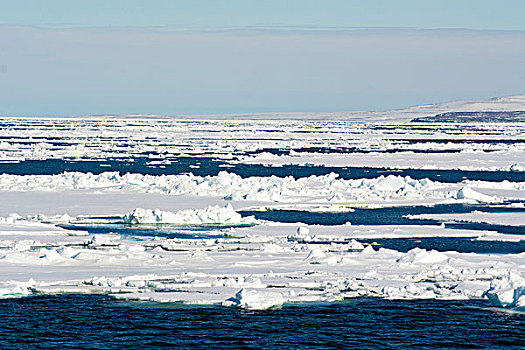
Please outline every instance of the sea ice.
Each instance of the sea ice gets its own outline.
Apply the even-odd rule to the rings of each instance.
[[[489,203],[498,201],[495,197],[489,196],[476,191],[471,188],[467,186],[465,186],[458,190],[457,194],[457,198],[472,202],[485,203]]]
[[[281,293],[275,292],[270,292],[263,290],[248,290],[243,288],[237,292],[235,296],[230,298],[223,302],[223,306],[233,306],[250,310],[263,310],[282,306],[284,299]]]
[[[243,217],[234,210],[230,203],[224,207],[216,206],[212,206],[202,209],[188,209],[175,212],[164,211],[157,209],[152,210],[150,209],[137,208],[121,217],[123,222],[129,224],[166,224],[189,225],[218,224],[216,225],[238,225],[255,224],[259,222],[253,217]]]
[[[433,264],[440,263],[448,259],[446,255],[435,250],[428,251],[424,249],[418,248],[414,248],[409,251],[402,257],[398,259],[398,263],[411,264]]]
[[[507,275],[500,279],[493,280],[489,288],[485,293],[488,298],[494,305],[504,307],[516,307],[525,309],[525,279],[518,274],[510,271]]]
[[[306,164],[379,167],[391,172],[400,169],[442,169],[503,170],[502,178],[519,179],[524,168],[524,124],[430,124],[354,123],[347,121],[230,121],[191,122],[174,119],[109,119],[102,117],[89,120],[2,118],[10,127],[0,128],[0,155],[5,170],[0,176],[0,195],[4,201],[0,226],[0,298],[22,296],[37,293],[109,293],[121,299],[227,305],[249,309],[269,309],[289,302],[332,301],[355,297],[463,299],[487,297],[498,306],[525,307],[523,254],[481,254],[415,249],[405,253],[361,243],[355,239],[454,237],[520,240],[520,236],[428,225],[331,226],[261,222],[238,214],[228,202],[238,210],[292,209],[314,212],[351,212],[353,208],[418,205],[485,203],[525,199],[525,182],[505,181],[476,181],[467,179],[449,182],[390,175],[346,180],[334,173],[309,177],[241,176],[245,164]],[[237,226],[219,231],[228,238],[177,238],[105,234],[78,237],[88,232],[61,229],[58,224],[117,223],[132,224],[214,225]],[[25,160],[73,166],[77,160],[97,172],[101,166],[114,170],[100,173],[65,172],[52,175],[14,175]],[[177,162],[186,162],[191,168],[217,175],[199,176],[187,172],[177,175],[145,175],[172,166],[177,174]],[[383,116],[403,114],[404,121],[438,110],[442,107],[430,106],[379,114]],[[523,96],[511,104],[508,99],[483,103],[467,103],[469,109],[491,107],[500,110],[507,106],[523,106]],[[470,220],[476,216],[497,222],[519,223],[521,215],[504,216],[500,213],[468,213]],[[231,172],[216,170],[235,166]],[[447,109],[464,105],[450,104]]]

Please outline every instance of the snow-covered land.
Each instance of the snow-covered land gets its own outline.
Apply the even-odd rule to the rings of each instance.
[[[525,226],[525,123],[410,123],[409,119],[453,111],[525,111],[525,99],[522,96],[496,99],[492,101],[451,103],[438,106],[418,106],[403,111],[373,112],[365,115],[385,119],[372,123],[353,114],[339,115],[347,120],[201,120],[145,117],[72,118],[2,118],[3,127],[0,129],[0,298],[19,297],[38,293],[107,293],[118,299],[217,305],[259,310],[296,302],[334,301],[363,296],[401,299],[433,298],[433,299],[485,298],[498,307],[525,308],[525,252],[459,253],[452,245],[450,249],[416,247],[406,250],[384,248],[372,240],[462,239],[462,242],[521,244],[523,234],[499,232],[490,225],[506,225],[518,229]],[[346,221],[346,224],[309,224],[276,222],[239,214],[241,210],[343,215],[365,209],[404,209],[403,225],[386,215],[366,226]],[[458,180],[380,173],[389,169],[460,169]],[[341,175],[349,167],[376,167],[377,175],[345,178]],[[296,175],[293,169],[310,169],[307,165],[333,166],[325,174]],[[483,230],[451,228],[441,222],[483,223],[489,227]],[[277,176],[280,166],[292,164],[305,167],[291,168],[289,176]],[[421,208],[448,208],[459,212],[421,212]],[[238,166],[253,166],[257,175],[241,173],[246,170]],[[478,170],[474,175],[460,170]]]

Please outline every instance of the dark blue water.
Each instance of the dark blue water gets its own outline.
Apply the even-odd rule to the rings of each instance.
[[[428,250],[435,250],[443,252],[448,251],[456,251],[462,253],[493,254],[519,254],[525,251],[525,240],[517,242],[501,241],[479,241],[472,238],[456,237],[426,237],[420,238],[415,237],[411,238],[375,239],[356,239],[360,242],[370,244],[375,243],[373,247],[377,250],[381,247],[396,250],[405,253],[414,248],[420,248]]]
[[[127,158],[118,158],[103,160],[68,160],[62,159],[28,160],[17,163],[0,163],[0,173],[22,175],[49,175],[58,174],[68,171],[98,174],[109,171],[115,171],[121,174],[130,173],[137,173],[155,175],[192,173],[199,176],[216,175],[221,171],[226,171],[234,173],[244,178],[254,176],[272,176],[302,178],[314,175],[325,175],[332,172],[338,174],[341,179],[377,178],[382,175],[386,176],[390,175],[409,176],[415,179],[428,178],[435,181],[448,182],[460,182],[466,179],[472,180],[495,181],[525,181],[525,172],[491,171],[434,170],[372,168],[368,167],[336,167],[314,166],[286,165],[278,167],[265,166],[256,164],[231,164],[226,162],[204,157],[166,157],[173,163],[159,166],[147,166],[152,159],[145,157],[137,157],[132,160]]]
[[[399,251],[404,252],[417,247],[429,250],[433,249],[440,251],[455,251],[465,253],[496,254],[517,254],[525,252],[525,239],[518,242],[496,241],[478,241],[470,237],[414,237],[410,238],[382,239],[356,239],[361,242],[369,244],[374,243],[375,249],[382,247]],[[130,237],[137,240],[147,239],[153,237],[160,237],[186,239],[216,239],[220,238],[229,239],[236,238],[233,236],[229,236],[219,230],[225,226],[215,227],[211,226],[199,227],[163,227],[164,225],[145,227],[134,227],[127,225],[57,225],[60,227],[70,230],[75,230],[86,231],[90,234],[105,234],[114,233]],[[308,241],[308,243],[330,243],[323,241]]]
[[[357,208],[351,212],[315,212],[288,210],[250,211],[240,211],[239,213],[244,216],[253,216],[258,219],[279,222],[284,222],[289,223],[300,222],[312,225],[342,225],[349,221],[355,225],[436,225],[441,223],[435,220],[409,219],[405,215],[432,214],[463,213],[469,213],[473,211],[500,213],[524,212],[525,208],[515,208],[493,207],[482,205],[446,204],[447,205],[423,206],[406,206],[386,207],[369,209],[361,208]],[[503,233],[521,234],[525,234],[525,226],[510,226],[474,223],[449,223],[445,227],[481,230],[491,230]]]
[[[525,314],[501,312],[485,309],[487,301],[442,301],[428,300],[406,301],[392,301],[365,298],[348,300],[341,303],[286,306],[282,309],[259,312],[243,312],[235,309],[219,307],[187,307],[170,304],[165,305],[121,302],[102,296],[76,295],[58,295],[6,300],[0,300],[0,349],[47,349],[51,348],[70,349],[153,349],[169,347],[190,349],[215,349],[219,348],[252,349],[270,348],[275,349],[335,349],[348,348],[371,349],[440,348],[522,349],[525,342]]]
[[[494,207],[482,205],[449,204],[451,205],[421,206],[407,206],[366,209],[357,208],[352,212],[325,213],[287,210],[261,211],[240,211],[242,216],[254,216],[259,219],[277,222],[295,223],[300,222],[312,225],[342,225],[349,221],[354,225],[437,225],[441,222],[434,220],[413,220],[403,217],[410,214],[470,213],[474,210],[488,212],[523,212],[525,209]],[[510,226],[479,223],[445,223],[446,228],[471,230],[476,231],[493,231],[505,234],[524,234],[523,240],[517,242],[495,241],[478,241],[471,238],[443,237],[420,238],[416,236],[408,239],[403,238],[393,239],[357,239],[363,243],[379,243],[375,248],[382,247],[404,252],[417,247],[429,250],[434,249],[440,251],[456,251],[464,253],[499,254],[516,254],[525,252],[525,226]]]
[[[509,145],[520,144],[525,143],[524,139],[498,139],[494,138],[486,139],[428,139],[419,139],[390,139],[391,141],[398,142],[403,142],[409,144],[431,143],[448,144],[461,144],[465,143],[472,144],[504,144]]]
[[[245,154],[253,155],[263,153],[269,153],[277,155],[289,155],[293,152],[302,152],[315,153],[330,154],[337,153],[341,154],[352,153],[359,153],[363,154],[374,153],[397,153],[401,152],[422,153],[460,153],[462,149],[433,150],[431,149],[395,149],[395,148],[384,150],[386,149],[363,149],[359,147],[339,147],[335,148],[325,147],[304,147],[300,148],[287,149],[277,148],[264,148],[254,151],[245,152]]]
[[[231,227],[245,227],[250,225],[215,226],[215,225],[190,226],[170,225],[163,224],[155,225],[138,225],[116,224],[92,224],[88,225],[82,224],[62,224],[56,226],[70,230],[86,231],[90,234],[104,234],[115,233],[126,236],[141,237],[161,237],[187,239],[208,239],[227,238],[229,237],[219,230]]]
[[[349,221],[356,225],[439,225],[440,221],[430,220],[411,220],[403,216],[410,214],[468,213],[474,210],[489,212],[524,212],[523,208],[492,207],[484,205],[473,205],[452,204],[448,205],[424,206],[406,206],[365,209],[358,208],[353,212],[326,213],[284,210],[268,211],[241,211],[241,216],[254,216],[259,219],[277,222],[286,222],[290,223],[301,222],[313,225],[340,225]],[[456,251],[465,253],[504,254],[515,254],[525,252],[525,226],[508,226],[478,223],[446,223],[446,228],[467,229],[478,231],[492,231],[510,234],[524,234],[524,240],[518,242],[496,241],[479,241],[471,238],[457,237],[441,237],[421,238],[416,235],[410,238],[386,239],[357,239],[364,243],[377,243],[376,248],[383,247],[404,252],[417,247],[429,250],[434,249],[440,251]],[[161,237],[187,239],[203,239],[232,238],[221,230],[230,227],[241,227],[250,225],[221,226],[209,225],[198,225],[186,226],[161,224],[157,225],[134,225],[111,223],[103,224],[76,224],[58,225],[66,229],[86,231],[90,234],[101,234],[116,233],[137,239],[153,237]],[[327,243],[323,241],[313,242],[309,243]],[[107,218],[111,221],[117,218]]]

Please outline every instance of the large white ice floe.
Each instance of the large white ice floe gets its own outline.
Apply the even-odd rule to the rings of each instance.
[[[197,304],[213,303],[250,309],[264,309],[281,306],[284,302],[331,301],[362,296],[411,299],[422,298],[449,299],[482,298],[483,292],[490,288],[490,281],[500,279],[508,274],[509,269],[523,272],[522,263],[523,256],[518,254],[482,256],[452,252],[440,252],[414,249],[406,253],[385,249],[376,250],[353,240],[339,244],[313,244],[291,241],[286,237],[298,225],[266,225],[236,228],[234,234],[240,238],[216,239],[173,239],[160,237],[137,241],[124,235],[100,234],[87,239],[80,237],[67,237],[69,241],[62,243],[54,241],[44,247],[31,249],[15,244],[5,244],[0,253],[0,270],[4,281],[0,281],[1,297],[11,297],[39,293],[73,292],[82,293],[113,293],[116,297],[135,300],[170,301]],[[325,229],[329,233],[333,228],[314,226],[310,232],[304,225],[299,233],[309,235],[312,230],[322,236]],[[8,231],[2,238],[15,243],[28,236],[17,236]],[[23,230],[37,230],[32,224],[17,224]],[[365,229],[353,226],[340,226],[339,231],[345,228],[354,230]],[[494,293],[504,289],[494,287]],[[30,285],[24,281],[34,278]],[[515,305],[522,305],[519,297]],[[521,285],[514,283],[513,290]]]
[[[295,179],[291,177],[253,177],[243,178],[238,175],[222,171],[216,176],[175,175],[157,176],[134,174],[103,173],[98,175],[79,173],[65,173],[58,175],[27,175],[21,176],[4,174],[0,175],[0,190],[33,191],[57,191],[80,190],[115,191],[124,191],[152,193],[162,193],[176,195],[189,194],[199,196],[221,196],[234,200],[285,201],[301,201],[306,198],[328,201],[332,201],[336,195],[339,201],[354,201],[359,199],[414,198],[436,197],[440,199],[452,198],[452,194],[432,192],[441,186],[427,179],[415,180],[409,177],[391,176],[369,179],[345,180],[334,174]]]
[[[254,217],[247,217],[243,218],[240,214],[236,212],[230,204],[223,207],[219,206],[210,206],[203,209],[188,209],[175,212],[164,211],[157,209],[149,209],[137,208],[121,217],[123,222],[129,224],[165,224],[188,225],[201,225],[206,224],[229,225],[237,225],[254,224],[258,222]]]
[[[281,293],[277,292],[272,292],[265,290],[245,289],[243,288],[237,292],[235,296],[228,299],[223,302],[223,306],[233,306],[250,310],[263,310],[282,306],[284,299]]]
[[[510,272],[507,275],[500,279],[493,280],[489,289],[484,293],[495,306],[506,307],[513,307],[523,309],[525,309],[525,279],[516,273]]]
[[[57,175],[18,175],[0,174],[0,191],[87,191],[151,193],[174,195],[219,196],[227,200],[273,202],[322,202],[327,203],[336,202],[341,203],[397,201],[417,201],[424,200],[435,203],[450,200],[458,199],[462,201],[494,202],[497,198],[479,193],[470,188],[471,184],[479,188],[486,188],[490,190],[524,191],[525,184],[505,181],[500,183],[477,181],[466,181],[462,183],[441,183],[425,179],[416,180],[408,177],[390,175],[369,179],[340,179],[336,173],[296,179],[292,177],[251,177],[243,178],[236,174],[223,171],[216,176],[196,176],[192,174],[155,176],[138,174],[103,173],[98,175],[88,173],[68,172]]]

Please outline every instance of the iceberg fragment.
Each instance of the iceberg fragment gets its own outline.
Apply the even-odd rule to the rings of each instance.
[[[281,293],[275,292],[271,292],[260,290],[248,290],[243,288],[237,292],[235,296],[230,298],[223,302],[223,306],[232,306],[246,309],[251,310],[264,310],[272,308],[280,307],[284,303],[284,299]]]
[[[490,287],[484,294],[493,305],[503,307],[514,307],[522,309],[525,309],[525,279],[518,274],[510,271],[507,275],[500,279],[492,280]]]

